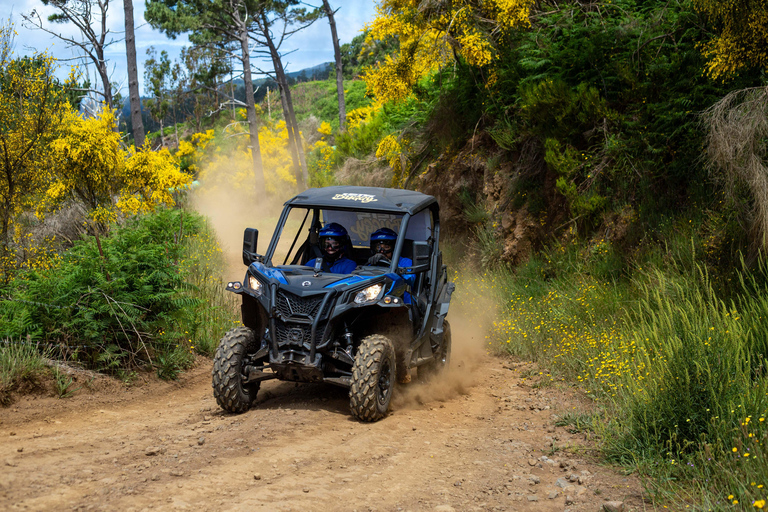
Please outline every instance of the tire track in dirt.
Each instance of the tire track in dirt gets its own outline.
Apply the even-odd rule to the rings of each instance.
[[[581,402],[573,391],[555,386],[531,388],[530,365],[496,357],[456,354],[450,372],[431,383],[413,383],[397,388],[392,413],[377,423],[359,423],[349,415],[347,391],[341,388],[270,381],[263,384],[256,407],[241,415],[224,414],[216,405],[210,389],[211,360],[204,359],[178,383],[153,382],[127,390],[115,384],[99,391],[81,391],[71,399],[25,398],[0,412],[0,510],[149,510],[380,511],[417,510],[599,511],[606,500],[624,501],[627,510],[643,509],[639,482],[589,460],[590,440],[554,425],[553,414],[563,414]]]

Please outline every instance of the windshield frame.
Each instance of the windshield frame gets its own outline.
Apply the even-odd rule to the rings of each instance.
[[[264,257],[265,264],[270,267],[285,266],[290,259],[296,255],[292,253],[294,247],[293,243],[282,264],[275,265],[272,260],[274,256],[288,219],[293,210],[312,211],[312,219],[309,225],[309,230],[319,222],[322,211],[338,211],[369,214],[376,213],[388,215],[399,214],[388,210],[379,210],[343,208],[330,208],[325,206],[295,205],[286,204],[280,216],[274,232]],[[405,237],[398,236],[393,252],[393,257],[387,272],[396,272],[397,266],[404,242]],[[305,238],[301,238],[301,231],[306,229],[304,222],[299,228],[298,233],[291,233],[291,238],[296,237],[296,246],[301,247],[309,237],[308,231]],[[411,216],[410,212],[404,212],[402,216],[399,233],[406,233]]]

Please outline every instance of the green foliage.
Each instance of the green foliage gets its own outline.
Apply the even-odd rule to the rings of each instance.
[[[145,81],[152,96],[153,97],[145,101],[146,106],[155,120],[162,123],[168,114],[170,107],[169,92],[171,77],[171,63],[166,51],[161,51],[158,59],[155,47],[150,46],[146,51],[148,58],[145,62]]]
[[[338,131],[339,125],[339,111],[335,79],[322,81],[303,82],[292,87],[292,95],[297,121],[301,122],[311,115],[322,121],[330,123],[334,131]],[[344,84],[345,96],[345,103],[347,112],[370,105],[371,100],[366,94],[365,82],[358,80],[346,80]],[[282,110],[278,113],[272,113],[278,116],[282,116]]]
[[[348,157],[363,158],[370,154],[375,152],[379,142],[385,135],[392,130],[385,115],[375,115],[369,121],[362,123],[350,128],[347,132],[339,134],[336,138],[336,146],[343,159]]]
[[[631,268],[618,247],[603,238],[554,246],[531,258],[512,272],[504,268],[486,269],[485,277],[456,285],[493,299],[502,311],[490,332],[491,348],[533,359],[546,367],[551,380],[577,380],[594,399],[600,416],[577,411],[560,422],[577,431],[588,427],[601,437],[605,455],[614,461],[636,468],[645,473],[654,492],[679,492],[679,487],[670,487],[670,482],[692,483],[701,502],[717,504],[730,494],[743,504],[767,498],[764,491],[748,482],[764,483],[768,477],[765,464],[768,410],[768,343],[763,333],[768,329],[768,299],[764,298],[768,279],[768,265],[761,259],[751,265],[742,261],[736,272],[711,275],[699,263],[710,239],[695,236],[707,223],[696,219],[663,224],[656,235],[670,242],[666,245],[654,244],[635,254]],[[462,291],[456,299],[466,300]]]
[[[427,127],[428,135],[435,134],[442,147],[449,147],[466,138],[474,132],[487,107],[486,100],[483,89],[478,87],[477,77],[472,73],[470,67],[460,66],[453,70],[446,69],[418,82],[415,92],[420,99],[426,111],[424,115],[428,120]]]
[[[154,366],[162,377],[172,378],[193,361],[196,344],[200,353],[211,354],[215,346],[210,329],[220,329],[232,322],[230,304],[207,300],[214,295],[210,281],[215,271],[210,251],[190,252],[191,242],[202,239],[215,243],[201,216],[180,210],[161,210],[156,213],[132,219],[107,238],[86,237],[64,254],[57,266],[49,270],[28,272],[11,283],[5,293],[11,298],[0,306],[1,336],[16,338],[25,336],[56,347],[55,357],[75,360],[91,368],[114,373],[130,368]],[[219,254],[218,247],[214,245],[213,254]]]
[[[74,381],[72,377],[62,370],[57,366],[52,367],[52,373],[54,380],[54,387],[58,398],[67,398],[73,395],[73,393],[80,389],[80,387],[72,389],[72,385]]]
[[[510,43],[502,49],[491,73],[460,64],[433,77],[439,85],[440,99],[432,103],[430,130],[449,152],[453,141],[485,127],[499,146],[509,151],[510,159],[533,152],[532,161],[546,161],[547,167],[561,178],[555,190],[567,198],[571,218],[581,218],[579,226],[582,233],[599,226],[603,216],[627,203],[636,205],[642,226],[652,226],[657,214],[666,215],[680,211],[680,205],[722,209],[714,200],[707,172],[700,160],[704,139],[697,115],[729,91],[762,82],[758,74],[746,74],[727,84],[713,83],[703,74],[704,64],[699,45],[708,37],[690,3],[677,2],[617,0],[596,10],[590,5],[573,2],[543,3],[532,20],[533,30],[510,33]],[[528,200],[545,206],[552,189],[543,175],[527,174],[514,185],[513,196],[526,195],[526,201],[514,200],[518,208]]]
[[[366,67],[374,65],[378,61],[383,60],[387,55],[391,55],[397,48],[397,44],[394,37],[390,37],[382,41],[376,40],[366,44],[366,40],[369,31],[365,30],[364,32],[354,37],[351,42],[341,45],[340,50],[342,61],[343,74],[345,79],[354,79],[359,77],[362,70]]]
[[[555,425],[561,427],[565,427],[568,432],[573,434],[594,431],[594,426],[599,419],[587,414],[577,414],[569,412],[564,415],[555,421]]]
[[[535,83],[521,83],[519,90],[520,99],[518,105],[518,111],[522,122],[529,127],[530,132],[542,138],[555,137],[566,140],[572,140],[576,143],[582,142],[582,134],[585,129],[594,129],[603,119],[613,116],[608,107],[605,99],[601,97],[596,87],[583,82],[571,86],[558,76]]]

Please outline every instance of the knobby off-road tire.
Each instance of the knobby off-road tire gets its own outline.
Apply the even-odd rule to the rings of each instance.
[[[396,380],[396,364],[394,347],[392,343],[387,337],[380,335],[370,335],[362,340],[355,358],[352,374],[352,382],[350,390],[350,408],[353,416],[362,421],[370,422],[379,420],[387,414],[392,396]]]
[[[441,345],[438,352],[435,356],[434,360],[417,367],[418,377],[422,380],[426,380],[432,378],[448,368],[450,363],[451,347],[451,331],[449,322],[444,319],[443,326],[443,337]]]
[[[243,373],[244,359],[248,351],[255,349],[255,336],[252,329],[245,327],[236,327],[227,332],[220,342],[215,355],[212,373],[213,394],[219,406],[227,412],[240,413],[247,411],[255,399],[261,382],[243,383],[244,377]]]

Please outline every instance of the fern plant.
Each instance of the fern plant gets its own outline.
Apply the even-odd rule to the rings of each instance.
[[[216,275],[207,275],[205,283],[199,281],[200,267],[210,267],[216,254],[222,259],[215,239],[201,216],[180,210],[164,210],[132,219],[101,240],[101,252],[93,238],[84,238],[64,254],[57,268],[40,271],[30,271],[14,280],[3,293],[9,298],[0,305],[1,336],[16,338],[26,336],[55,347],[54,357],[76,360],[90,368],[115,374],[134,368],[156,368],[163,377],[173,378],[194,360],[195,334],[201,324],[201,318],[208,315],[217,293],[223,293],[223,287]],[[232,308],[223,308],[216,337],[232,322],[228,312]],[[211,341],[207,340],[202,346],[211,353]],[[206,241],[198,244],[198,236]]]

